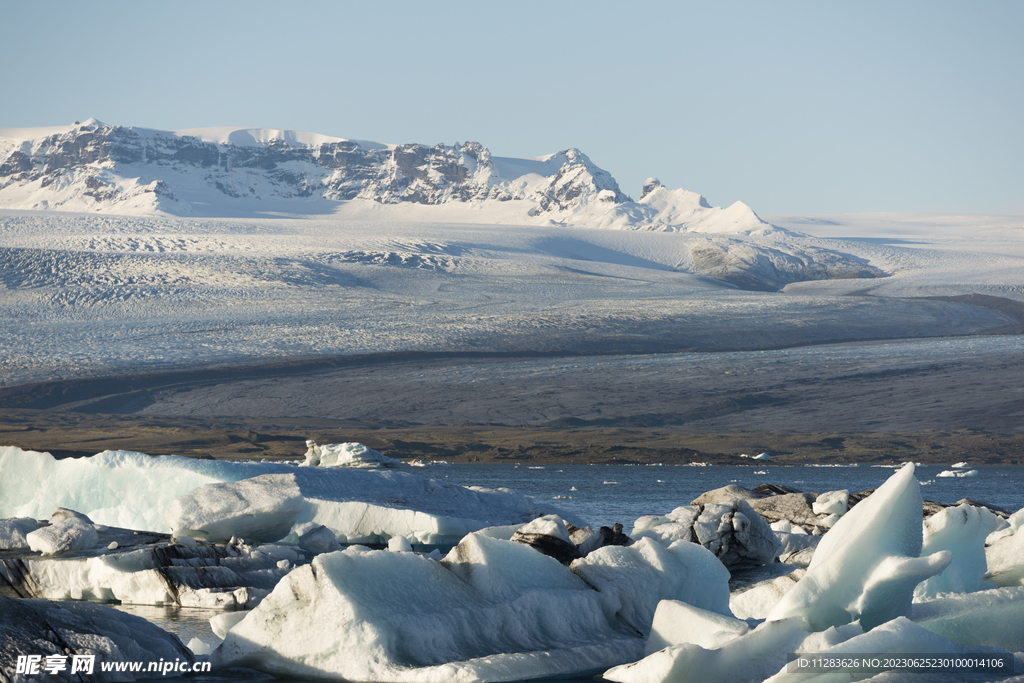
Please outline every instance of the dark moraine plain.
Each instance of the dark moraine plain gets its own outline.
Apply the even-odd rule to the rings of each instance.
[[[0,443],[76,458],[111,448],[215,458],[295,458],[303,455],[307,437],[324,444],[357,440],[397,458],[487,463],[579,464],[688,463],[735,464],[739,453],[771,452],[774,463],[897,463],[908,460],[929,464],[1024,464],[1024,343],[1019,335],[911,340],[754,351],[619,355],[409,354],[326,358],[15,386],[0,389]]]

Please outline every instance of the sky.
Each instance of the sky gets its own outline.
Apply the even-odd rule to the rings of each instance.
[[[281,128],[389,143],[481,142],[496,156],[534,157],[576,146],[617,179],[622,190],[637,200],[646,177],[703,194],[715,206],[741,200],[760,214],[877,212],[1024,213],[1024,3],[1015,0],[959,1],[930,0],[661,2],[327,2],[71,2],[0,0],[0,22],[5,26],[0,127],[51,126],[94,117],[105,123],[170,130],[218,126]]]

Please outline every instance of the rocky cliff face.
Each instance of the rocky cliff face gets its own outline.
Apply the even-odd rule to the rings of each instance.
[[[342,140],[305,144],[287,141],[286,136],[271,137],[262,144],[227,144],[192,135],[108,125],[92,120],[34,139],[9,138],[0,142],[0,192],[19,187],[36,200],[17,208],[57,208],[63,203],[113,205],[148,194],[154,208],[176,214],[189,213],[184,190],[207,190],[226,199],[272,199],[319,198],[330,200],[364,199],[385,204],[408,202],[429,205],[470,201],[527,199],[537,203],[536,213],[571,212],[591,202],[621,203],[630,201],[607,172],[598,168],[581,151],[571,148],[540,161],[531,177],[501,177],[488,149],[476,142],[432,146],[405,144],[392,147]]]

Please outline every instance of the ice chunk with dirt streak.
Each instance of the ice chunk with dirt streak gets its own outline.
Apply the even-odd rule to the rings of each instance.
[[[1014,534],[1002,538],[985,549],[988,572],[988,576],[994,584],[1000,587],[1007,587],[1024,585],[1024,531],[1018,529]]]
[[[351,681],[510,681],[549,676],[592,675],[611,666],[642,657],[643,639],[623,624],[607,619],[600,595],[557,561],[518,543],[471,534],[440,563],[416,554],[353,549],[317,556],[311,565],[294,569],[263,602],[225,634],[225,641],[211,656],[215,667],[244,666],[280,676],[336,678]]]
[[[1000,525],[1001,519],[987,509],[962,504],[954,507],[948,507],[924,520],[924,535],[921,555],[926,556],[945,550],[952,552],[952,561],[942,573],[928,578],[919,584],[914,591],[915,600],[951,592],[964,593],[982,590],[985,586],[984,578],[987,568],[985,549],[985,538]]]
[[[633,538],[651,538],[666,546],[680,540],[688,540],[699,544],[711,551],[728,567],[733,567],[771,563],[777,556],[782,547],[772,529],[759,514],[752,509],[747,501],[741,498],[734,498],[722,502],[678,507],[666,516],[647,516],[639,518],[634,525]]]
[[[829,530],[818,545],[804,577],[784,595],[767,616],[769,621],[795,617],[800,618],[808,629],[817,631],[859,620],[864,628],[869,629],[910,612],[914,589],[921,581],[938,574],[950,564],[953,555],[947,550],[920,558],[923,540],[922,498],[912,462],[899,470],[871,496],[853,508]]]

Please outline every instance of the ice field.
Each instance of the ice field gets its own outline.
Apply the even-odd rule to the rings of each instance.
[[[6,323],[0,331],[4,384],[277,359],[402,351],[590,353],[759,348],[857,340],[966,335],[1020,323],[995,310],[918,297],[979,295],[1024,301],[1024,249],[1017,238],[1022,222],[1015,217],[938,217],[864,216],[793,219],[789,225],[810,234],[783,231],[732,235],[466,223],[486,217],[469,209],[413,206],[417,220],[433,218],[439,222],[408,222],[410,208],[370,206],[378,220],[331,218],[198,219],[19,212],[0,213],[0,307]],[[812,265],[830,253],[877,268],[888,277],[818,280],[785,284],[781,291],[750,291],[695,272],[694,258],[710,241],[719,244],[720,277],[769,283],[793,263]]]

